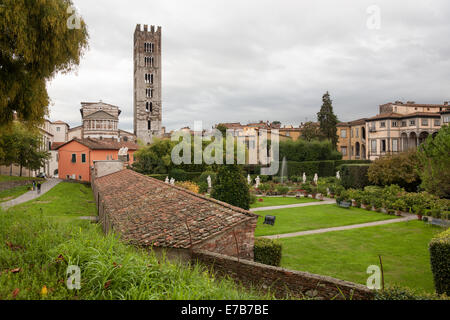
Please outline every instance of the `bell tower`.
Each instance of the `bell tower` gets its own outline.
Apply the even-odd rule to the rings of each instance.
[[[134,132],[138,139],[146,144],[150,144],[154,136],[159,137],[162,135],[162,90],[161,86],[162,82],[161,65],[162,65],[161,56],[161,27],[149,26],[145,24],[142,31],[139,23],[136,27],[134,35]]]

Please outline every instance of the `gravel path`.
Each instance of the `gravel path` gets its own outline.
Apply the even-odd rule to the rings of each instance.
[[[55,179],[48,179],[46,182],[41,185],[41,193],[39,194],[35,191],[30,191],[17,198],[7,202],[0,204],[1,207],[6,210],[7,209],[14,206],[21,204],[40,197],[52,189],[62,181],[63,180]]]
[[[321,229],[307,231],[291,233],[261,237],[261,238],[274,239],[278,239],[295,237],[308,235],[325,233],[337,231],[349,230],[361,228],[370,227],[389,224],[417,220],[417,218],[414,214],[403,218],[387,220],[368,223],[353,225],[337,227]]]

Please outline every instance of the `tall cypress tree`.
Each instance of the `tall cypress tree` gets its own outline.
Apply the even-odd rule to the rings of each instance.
[[[320,129],[323,134],[327,139],[331,141],[336,149],[338,140],[337,129],[338,120],[336,116],[333,111],[332,102],[328,90],[323,97],[323,103],[320,111],[317,115],[320,123]]]

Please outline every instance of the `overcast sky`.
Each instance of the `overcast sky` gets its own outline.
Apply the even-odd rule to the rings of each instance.
[[[163,124],[169,130],[190,126],[197,120],[203,120],[206,128],[220,122],[280,121],[284,124],[298,125],[306,120],[316,120],[316,115],[320,108],[322,95],[328,90],[331,95],[335,112],[340,120],[345,121],[376,115],[379,105],[398,100],[425,103],[440,103],[450,99],[450,4],[448,0],[398,0],[394,1],[334,0],[295,1],[291,0],[192,0],[188,1],[154,0],[73,0],[88,26],[90,35],[90,47],[76,72],[66,75],[58,75],[48,86],[51,100],[51,121],[62,120],[73,126],[80,125],[80,101],[101,101],[121,107],[120,128],[133,131],[133,33],[137,23],[162,26]],[[375,13],[366,12],[371,5],[377,5],[381,12],[380,29],[368,28],[367,21],[374,22]]]

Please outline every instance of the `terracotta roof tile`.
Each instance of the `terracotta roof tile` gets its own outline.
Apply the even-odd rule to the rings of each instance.
[[[94,183],[100,194],[100,200],[109,216],[109,221],[114,230],[121,233],[123,239],[137,245],[148,246],[152,245],[161,247],[182,248],[189,248],[191,235],[193,245],[200,243],[217,235],[239,224],[252,219],[256,219],[258,216],[250,212],[213,199],[207,198],[178,187],[169,185],[161,181],[142,175],[131,170],[124,170],[96,179]],[[191,233],[190,237],[187,225]]]
[[[56,148],[57,149],[64,145],[71,143],[73,141],[80,143],[88,147],[93,150],[118,150],[126,146],[129,150],[138,150],[139,146],[132,142],[118,141],[114,139],[102,139],[104,140],[88,138],[86,139],[81,139],[75,138],[61,145]]]

